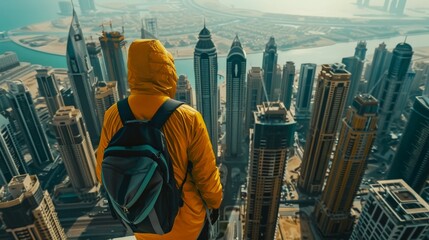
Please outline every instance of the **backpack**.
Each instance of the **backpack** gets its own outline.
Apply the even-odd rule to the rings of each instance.
[[[172,99],[165,101],[150,121],[142,120],[136,120],[128,104],[128,97],[117,103],[119,113],[123,126],[112,138],[104,153],[104,158],[102,164],[102,180],[113,215],[120,219],[124,225],[136,233],[143,233],[164,234],[170,232],[179,209],[184,204],[181,195],[187,175],[179,188],[177,189],[171,160],[167,149],[166,140],[161,128],[172,113],[183,103]]]

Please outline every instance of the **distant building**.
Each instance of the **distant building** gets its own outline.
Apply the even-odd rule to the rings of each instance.
[[[18,143],[16,139],[12,129],[9,121],[0,113],[0,186],[6,185],[12,178],[14,176],[24,174],[29,172],[26,164],[24,160],[21,152],[18,146]]]
[[[262,68],[264,71],[264,82],[265,90],[268,96],[268,99],[271,101],[277,100],[273,98],[275,82],[275,78],[277,71],[277,61],[278,57],[277,50],[277,46],[275,42],[275,39],[272,35],[265,47],[265,49],[263,53],[263,57]]]
[[[198,39],[194,52],[194,68],[196,89],[197,109],[202,115],[205,122],[212,145],[215,155],[217,155],[218,149],[218,112],[219,107],[218,104],[218,84],[217,80],[218,74],[218,70],[217,53],[216,48],[211,38],[211,34],[205,25],[199,34]]]
[[[103,53],[104,58],[109,81],[118,81],[118,86],[117,84],[120,99],[123,99],[128,96],[127,90],[128,90],[127,64],[127,53],[125,37],[121,32],[115,31],[107,32],[103,31],[101,37],[99,37],[100,42]]]
[[[355,46],[355,51],[354,56],[358,58],[363,61],[365,60],[367,49],[367,45],[366,41],[359,41],[357,44],[356,48]]]
[[[67,239],[64,230],[61,225],[48,191],[43,191],[40,182],[36,176],[25,174],[25,175],[14,176],[7,186],[3,186],[0,190],[0,219],[12,239],[19,240],[25,240],[54,239],[63,240]]]
[[[156,39],[158,39],[158,31],[157,18],[145,18],[145,23],[147,32],[148,32]]]
[[[66,88],[68,89],[63,88],[60,90],[64,103],[65,106],[72,106],[77,107],[77,106],[74,100],[74,96],[72,88]]]
[[[279,102],[266,102],[257,106],[257,110],[254,114],[255,122],[251,143],[250,156],[248,171],[248,187],[244,234],[244,239],[274,239],[276,234],[280,196],[288,157],[289,153],[288,149],[293,145],[293,138],[296,124],[290,112],[285,108],[283,103]]]
[[[8,81],[9,93],[9,97],[15,117],[18,122],[20,130],[23,134],[27,147],[32,157],[33,163],[38,167],[53,161],[53,159],[45,132],[36,111],[32,97],[27,87],[20,80]]]
[[[189,105],[190,106],[194,107],[193,96],[193,92],[192,87],[186,75],[180,75],[178,80],[176,90],[175,99],[183,102]]]
[[[283,65],[283,71],[281,84],[280,93],[280,101],[284,103],[286,107],[289,111],[292,103],[293,87],[293,86],[295,78],[295,66],[294,62],[290,61],[287,61],[285,65]]]
[[[96,160],[94,150],[87,131],[83,122],[82,116],[79,110],[71,106],[66,106],[59,109],[53,119],[53,123],[60,152],[71,183],[75,191],[80,194],[81,199],[93,199],[98,195],[99,185],[96,175]]]
[[[79,0],[80,9],[82,13],[82,14],[86,14],[97,11],[96,10],[96,6],[95,8],[94,0]]]
[[[315,104],[312,116],[310,129],[307,137],[298,185],[304,192],[314,195],[321,193],[325,180],[326,172],[336,137],[337,129],[341,119],[347,97],[351,74],[345,68],[344,64],[334,64],[332,65],[324,64],[319,75],[317,86],[316,95],[314,99]]]
[[[311,116],[311,103],[313,87],[314,81],[317,65],[312,63],[303,63],[301,66],[296,100],[295,113],[295,118],[297,121],[304,120],[309,120]]]
[[[389,11],[392,14],[399,15],[403,15],[405,10],[406,2],[408,0],[390,0]]]
[[[108,81],[106,66],[104,60],[103,54],[102,52],[100,43],[94,42],[88,42],[87,44],[86,42],[87,49],[92,67],[93,67],[95,77],[97,77],[97,81]]]
[[[0,55],[0,72],[2,72],[11,69],[20,65],[20,63],[16,53],[8,51]]]
[[[96,106],[97,114],[100,124],[103,125],[104,115],[107,109],[108,109],[117,102],[119,101],[118,91],[116,85],[117,87],[117,82],[115,81],[105,82],[99,81],[97,84],[95,91]]]
[[[71,15],[73,11],[73,7],[72,6],[71,1],[60,1],[58,2],[59,10],[60,10],[59,13],[60,15],[69,16]]]
[[[50,70],[46,68],[36,69],[36,77],[38,85],[39,94],[44,97],[51,119],[55,115],[56,111],[62,106],[64,106],[64,102],[59,90],[53,70]]]
[[[378,101],[370,95],[357,95],[351,106],[348,108],[346,117],[343,119],[338,141],[332,162],[329,176],[321,198],[317,201],[314,213],[318,227],[323,236],[328,239],[341,238],[346,239],[351,232],[353,227],[354,219],[350,214],[354,198],[360,187],[361,182],[367,163],[367,159],[369,155],[375,139],[377,124]]]
[[[6,89],[2,88],[0,88],[0,112],[2,112],[7,111],[5,110],[11,107],[11,105],[8,97],[8,93]]]
[[[372,239],[376,240],[397,239],[412,239],[421,240],[425,239],[429,228],[429,206],[427,202],[422,199],[419,195],[402,180],[384,180],[370,186],[369,193],[358,222],[354,229],[350,240],[368,240]]]
[[[353,57],[347,57],[342,59],[342,63],[346,65],[345,69],[351,73],[351,77],[350,81],[349,90],[347,98],[345,105],[345,112],[347,108],[347,107],[351,105],[354,99],[358,93],[360,82],[361,80],[364,63],[364,61],[359,58],[355,56],[351,56]]]
[[[242,151],[243,129],[245,105],[245,92],[246,70],[246,54],[239,40],[238,35],[234,39],[226,60],[226,155],[230,157],[242,156]]]
[[[387,50],[386,48],[386,44],[383,42],[375,49],[371,66],[370,70],[369,70],[367,82],[368,82],[367,87],[367,92],[372,95],[374,96],[378,96],[379,91],[380,87],[380,81],[384,74],[388,69],[389,68],[392,56],[392,53]]]
[[[263,70],[259,67],[252,67],[247,74],[247,84],[246,105],[245,122],[244,127],[245,135],[248,136],[249,134],[249,128],[254,128],[254,116],[253,112],[257,110],[257,105],[261,105],[263,101],[268,101],[264,93],[263,86]]]

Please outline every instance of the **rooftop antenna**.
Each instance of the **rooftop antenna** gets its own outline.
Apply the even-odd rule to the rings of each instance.
[[[203,22],[204,20],[203,25],[204,23],[204,28],[206,28],[206,20],[204,16]]]
[[[124,18],[122,15],[122,34],[124,34]]]
[[[73,11],[74,11],[74,5],[73,0],[71,0],[71,3]]]
[[[407,40],[407,38],[408,36],[406,34],[404,41],[405,44]]]

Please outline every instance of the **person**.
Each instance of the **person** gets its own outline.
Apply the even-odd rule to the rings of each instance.
[[[136,239],[207,239],[204,235],[207,231],[206,210],[203,201],[209,209],[219,209],[222,199],[222,189],[219,172],[216,166],[216,160],[204,121],[200,113],[190,106],[183,104],[172,114],[163,127],[167,143],[167,148],[170,155],[177,185],[181,184],[185,178],[186,173],[188,176],[183,188],[182,197],[185,204],[180,208],[171,232],[163,235],[149,234],[135,234]],[[175,96],[177,78],[173,57],[158,40],[138,39],[131,43],[128,54],[128,82],[131,92],[128,98],[129,104],[134,116],[138,119],[150,120],[164,101]],[[108,145],[111,138],[122,126],[118,111],[117,105],[113,104],[105,113],[103,125],[97,155],[97,166],[96,171],[98,179],[101,183],[101,166],[104,150]],[[192,169],[187,171],[188,163],[192,163]]]

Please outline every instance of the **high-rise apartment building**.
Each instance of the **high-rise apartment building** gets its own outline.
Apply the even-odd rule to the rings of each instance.
[[[190,106],[194,107],[193,92],[192,87],[186,75],[180,75],[178,80],[177,83],[175,97],[175,99],[183,102],[189,105]]]
[[[38,85],[39,94],[45,98],[46,103],[51,119],[55,115],[56,111],[62,106],[64,106],[64,102],[59,90],[53,70],[50,70],[46,68],[45,68],[35,70],[37,71],[36,77]]]
[[[252,67],[247,74],[247,85],[246,90],[247,88],[246,101],[246,111],[244,129],[246,137],[249,135],[249,128],[253,128],[254,124],[254,116],[253,112],[257,110],[257,105],[262,104],[263,100],[268,101],[267,95],[264,95],[263,84],[263,70],[259,67]]]
[[[123,33],[116,31],[107,32],[103,31],[102,34],[99,38],[104,58],[109,81],[118,81],[118,86],[119,98],[123,99],[128,95],[127,91],[128,91],[127,63],[127,55],[126,42]]]
[[[293,117],[281,102],[266,102],[257,106],[257,110],[254,114],[255,124],[252,136],[248,172],[248,190],[246,208],[246,215],[244,231],[244,238],[257,240],[262,239],[274,239],[277,227],[278,213],[280,197],[288,154],[288,150],[293,144],[293,138],[296,124]]]
[[[283,65],[283,71],[280,92],[280,101],[284,103],[285,106],[289,111],[292,103],[293,87],[295,76],[295,66],[294,62],[290,61],[287,61],[285,65]]]
[[[28,89],[20,80],[8,81],[9,93],[9,97],[16,120],[18,121],[19,127],[23,135],[28,149],[32,157],[32,162],[39,167],[45,164],[53,161],[53,157],[51,153],[45,132],[36,111],[32,97]]]
[[[399,110],[396,107],[399,97],[405,83],[403,83],[407,80],[406,75],[408,71],[413,53],[412,48],[409,44],[405,43],[399,43],[393,51],[393,54],[390,66],[388,72],[382,80],[380,88],[380,92],[378,98],[380,105],[380,119],[379,119],[377,139],[378,141],[382,142],[386,137],[390,131],[391,124],[394,120],[395,111]]]
[[[264,71],[264,82],[265,90],[267,94],[270,101],[273,100],[277,100],[273,98],[275,82],[275,78],[277,71],[277,61],[278,57],[277,50],[277,46],[275,42],[275,39],[272,35],[265,47],[265,49],[263,53],[263,57],[262,68]]]
[[[397,15],[403,15],[405,10],[406,2],[408,0],[391,0],[389,10],[390,13]]]
[[[7,184],[12,178],[14,176],[23,174],[28,173],[28,169],[20,150],[16,139],[14,135],[10,124],[8,120],[0,113],[0,185],[2,186]]]
[[[97,81],[108,81],[107,74],[106,66],[104,61],[104,57],[102,52],[100,43],[93,41],[91,42],[86,43],[87,49],[89,56],[90,61],[93,68],[94,74],[96,78],[97,76]]]
[[[96,82],[94,75],[93,69],[90,63],[89,56],[81,28],[75,11],[73,11],[73,16],[69,32],[67,44],[67,50],[66,54],[68,69],[68,73],[74,97],[74,101],[81,112],[86,126],[90,135],[93,145],[97,145],[100,137],[101,127],[99,124],[95,106],[94,90]]]
[[[158,37],[158,31],[157,18],[151,17],[147,18],[145,18],[145,21],[146,29],[153,37],[157,39]]]
[[[337,146],[333,158],[329,176],[321,197],[316,204],[314,212],[318,228],[324,237],[329,238],[346,237],[351,233],[354,221],[354,219],[350,214],[354,198],[359,188],[366,166],[366,161],[369,155],[376,135],[378,108],[378,101],[370,95],[357,95],[351,106],[348,108],[346,116],[342,121],[342,125]]]
[[[103,126],[104,114],[107,109],[108,109],[117,102],[119,101],[118,91],[116,85],[117,87],[117,82],[115,81],[105,82],[99,81],[96,86],[95,92],[95,96],[97,115],[101,126],[102,124]]]
[[[337,129],[342,116],[350,82],[350,73],[346,70],[344,65],[338,63],[333,65],[324,64],[318,78],[316,95],[314,100],[315,104],[312,116],[310,129],[307,137],[298,185],[303,191],[309,194],[319,194],[322,190],[325,180],[326,172],[337,133]]]
[[[218,151],[217,147],[218,141],[218,88],[217,84],[218,70],[217,53],[216,48],[211,38],[211,34],[205,25],[199,34],[198,39],[194,52],[194,67],[196,90],[197,110],[201,113],[206,125],[214,152],[216,156]]]
[[[71,183],[77,193],[81,193],[80,198],[88,198],[95,197],[98,193],[99,184],[96,175],[96,163],[95,154],[87,131],[83,122],[82,116],[79,110],[71,106],[66,106],[59,109],[53,119],[53,124],[61,155]]]
[[[5,229],[10,235],[11,239],[20,240],[63,240],[67,239],[63,228],[60,223],[52,201],[48,192],[43,190],[39,181],[36,175],[30,175],[26,174],[13,177],[11,181],[0,189],[0,220],[4,225]]]
[[[11,69],[20,65],[20,62],[16,53],[15,52],[7,51],[2,54],[0,54],[0,72],[2,72]]]
[[[96,11],[96,6],[95,8],[94,0],[79,0],[79,3],[81,11],[84,14],[88,14],[88,13]]]
[[[317,65],[312,63],[302,63],[301,66],[297,93],[295,111],[295,118],[297,121],[302,120],[309,120],[311,116],[311,103],[313,87],[315,76]]]
[[[373,95],[374,96],[378,96],[379,91],[380,87],[380,81],[384,74],[388,69],[389,68],[392,56],[392,53],[387,50],[386,45],[383,41],[375,50],[374,53],[373,58],[370,69],[368,74],[367,85],[367,91],[368,93]]]
[[[244,121],[245,97],[246,63],[246,54],[239,40],[238,35],[234,39],[227,57],[226,65],[226,155],[232,157],[236,157],[242,154],[243,126]]]
[[[418,96],[415,101],[405,130],[402,137],[388,175],[388,179],[402,179],[417,192],[421,191],[428,177],[429,167],[429,96]]]
[[[367,49],[367,45],[366,41],[359,41],[357,44],[356,48],[355,46],[355,51],[354,56],[358,58],[363,61],[365,60]]]
[[[402,180],[384,180],[370,186],[369,193],[358,222],[353,231],[350,240],[368,240],[372,239],[376,240],[397,239],[411,239],[420,240],[425,239],[429,229],[429,204],[421,198],[417,193]]]
[[[350,83],[349,88],[349,90],[345,106],[346,106],[346,108],[351,105],[354,99],[358,93],[359,87],[361,80],[364,63],[364,61],[359,58],[355,56],[351,56],[353,57],[347,57],[342,59],[342,63],[346,65],[345,69],[351,73]]]

